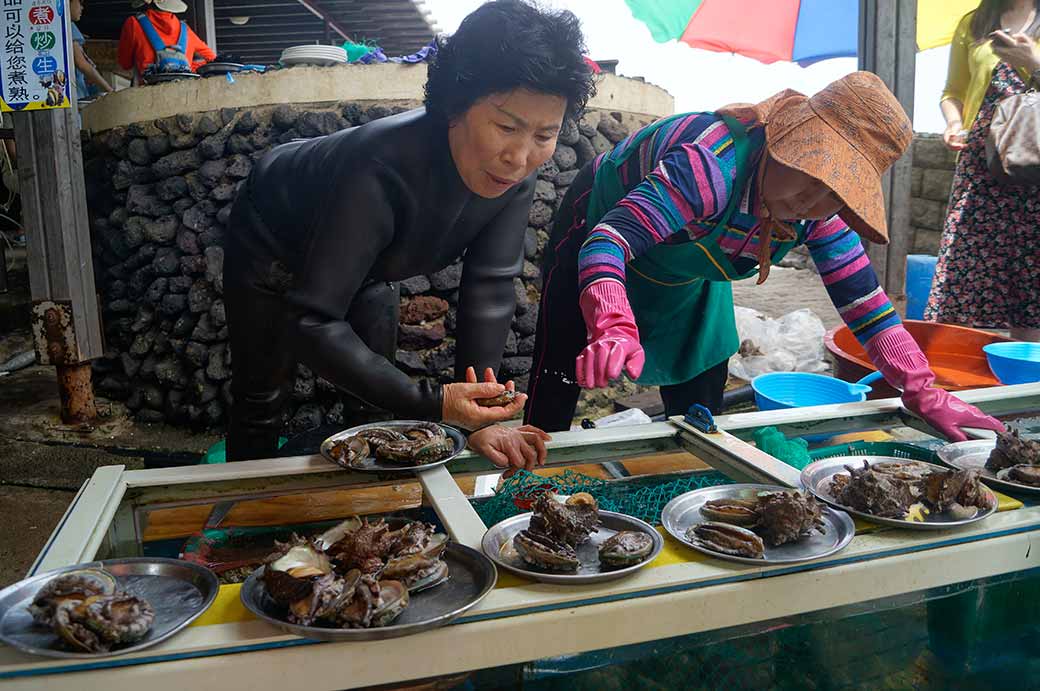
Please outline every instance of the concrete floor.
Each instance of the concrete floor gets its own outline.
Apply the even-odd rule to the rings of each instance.
[[[0,379],[0,514],[4,521],[4,530],[0,531],[0,588],[22,577],[62,516],[75,492],[99,466],[118,464],[141,469],[146,463],[185,459],[201,454],[220,436],[215,433],[199,434],[166,426],[132,423],[121,406],[100,400],[103,416],[92,429],[72,428],[62,424],[58,415],[58,400],[53,368],[31,367]],[[841,322],[818,277],[812,270],[774,267],[766,285],[756,286],[754,278],[734,285],[735,304],[757,309],[773,318],[802,307],[810,307],[829,328]],[[0,362],[31,347],[28,328],[28,292],[24,273],[14,273],[11,291],[0,298]]]

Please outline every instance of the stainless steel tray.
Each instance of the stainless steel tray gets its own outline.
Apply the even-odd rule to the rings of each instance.
[[[233,62],[210,62],[198,67],[196,71],[200,76],[204,77],[222,75],[229,73],[233,73],[240,72],[245,65]]]
[[[459,430],[444,424],[438,424],[453,441],[455,446],[451,454],[441,460],[423,465],[413,466],[381,462],[372,455],[357,465],[348,465],[333,458],[330,453],[331,446],[339,440],[352,436],[365,429],[374,428],[405,429],[416,426],[420,421],[406,421],[390,421],[366,424],[353,427],[333,435],[324,440],[319,449],[322,456],[331,462],[345,469],[362,472],[392,473],[413,472],[420,472],[427,469],[443,465],[460,454],[466,448],[466,438]]]
[[[929,514],[924,521],[915,521],[880,517],[853,509],[838,502],[829,492],[830,477],[840,473],[848,473],[844,465],[861,466],[864,460],[872,464],[880,462],[907,462],[907,459],[885,456],[854,455],[822,459],[812,463],[803,469],[800,479],[802,486],[815,495],[818,499],[858,517],[874,523],[916,530],[940,530],[968,525],[983,520],[997,510],[997,498],[990,489],[984,487],[990,501],[990,508],[979,511],[974,517],[966,519],[954,519],[944,514]],[[921,461],[914,461],[937,471],[948,471],[946,467]]]
[[[758,484],[734,484],[699,489],[675,497],[662,510],[661,523],[674,538],[693,549],[713,557],[743,563],[758,565],[790,564],[808,561],[828,556],[844,549],[854,536],[855,530],[853,521],[845,512],[823,507],[822,516],[825,523],[825,533],[814,532],[795,542],[776,547],[765,545],[764,560],[724,554],[693,543],[686,538],[687,531],[693,526],[706,521],[700,510],[704,503],[711,500],[726,498],[754,499],[758,492],[793,491],[787,487]]]
[[[974,468],[980,471],[982,481],[992,487],[1016,493],[1027,493],[1040,494],[1040,487],[1032,486],[997,477],[996,473],[985,468],[985,463],[996,444],[994,440],[972,440],[950,444],[941,448],[938,452],[940,460],[950,466],[959,469],[969,469]]]
[[[523,561],[513,546],[512,541],[515,535],[528,527],[532,513],[528,512],[501,521],[487,531],[482,540],[482,550],[501,568],[526,578],[548,583],[574,585],[597,583],[624,577],[646,566],[655,559],[663,547],[663,537],[649,524],[632,516],[608,511],[599,511],[600,523],[596,532],[591,534],[589,541],[579,546],[576,551],[581,564],[577,572],[571,574],[540,571]],[[617,533],[626,530],[648,533],[654,542],[650,555],[640,563],[622,568],[602,570],[598,558],[599,545]]]
[[[175,559],[139,557],[92,562],[53,570],[25,579],[0,591],[0,641],[28,653],[51,657],[93,659],[139,651],[161,642],[177,633],[206,610],[217,595],[219,584],[215,574],[203,566]],[[26,608],[43,585],[53,578],[67,572],[85,568],[101,568],[113,575],[122,589],[147,600],[155,610],[155,620],[147,636],[135,644],[104,653],[75,652],[65,649],[57,636],[50,628],[35,624]]]
[[[185,80],[190,80],[200,78],[199,74],[192,72],[173,72],[169,73],[155,73],[142,76],[142,81],[148,85]]]
[[[494,586],[497,580],[497,572],[493,563],[477,550],[455,543],[449,543],[444,555],[450,574],[448,581],[436,586],[410,595],[409,604],[391,625],[365,629],[344,629],[297,625],[284,620],[285,610],[270,599],[258,579],[260,568],[251,574],[241,586],[240,597],[243,604],[250,612],[279,629],[309,639],[331,641],[353,641],[378,640],[410,635],[446,625],[480,602]]]

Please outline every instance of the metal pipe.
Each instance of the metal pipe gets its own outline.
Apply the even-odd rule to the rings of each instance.
[[[72,365],[56,365],[59,393],[61,404],[61,419],[66,424],[73,425],[92,422],[97,418],[97,411],[91,377],[91,366],[89,362]]]

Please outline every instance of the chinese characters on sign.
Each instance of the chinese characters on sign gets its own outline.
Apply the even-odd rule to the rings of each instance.
[[[3,41],[0,52],[0,108],[4,111],[70,107],[70,90],[69,78],[70,64],[67,25],[64,13],[64,0],[0,0],[0,28],[3,32]]]

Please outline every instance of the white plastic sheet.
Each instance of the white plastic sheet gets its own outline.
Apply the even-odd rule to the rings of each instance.
[[[771,372],[794,371],[822,373],[830,370],[825,358],[824,340],[825,329],[821,320],[810,309],[801,309],[787,314],[777,319],[772,319],[755,310],[737,306],[735,312],[737,329],[741,342],[741,350],[729,360],[729,375],[749,381],[759,375]]]

